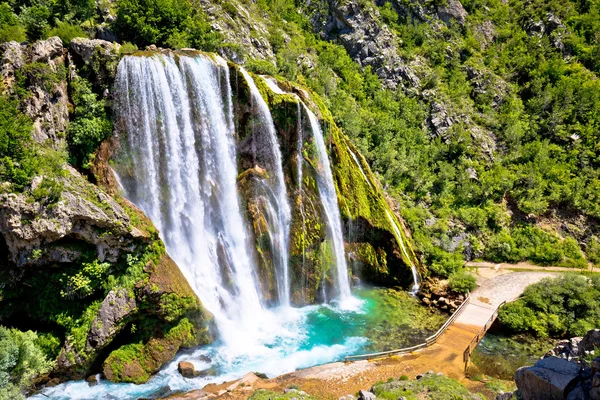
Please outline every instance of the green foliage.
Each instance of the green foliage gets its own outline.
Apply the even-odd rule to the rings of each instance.
[[[474,290],[477,286],[476,277],[473,275],[465,271],[453,272],[449,277],[449,289],[457,293],[466,293]]]
[[[0,96],[0,181],[10,182],[14,191],[21,191],[29,184],[31,180],[37,173],[40,167],[39,161],[36,157],[36,149],[30,135],[32,128],[31,121],[23,114],[18,111],[16,102],[8,100],[4,96]]]
[[[9,3],[4,2],[0,4],[0,43],[11,41],[23,42],[26,39],[25,30],[16,14],[14,13],[12,8]]]
[[[71,81],[69,86],[71,97],[75,107],[67,133],[67,140],[73,164],[86,169],[90,169],[90,164],[93,160],[93,155],[100,143],[112,133],[112,122],[107,112],[105,101],[101,99],[98,99],[98,95],[92,91],[91,84],[83,78],[79,77]]]
[[[31,386],[33,378],[40,374],[48,372],[52,366],[40,348],[36,345],[37,335],[31,331],[24,332],[14,329],[10,329],[0,326],[0,398],[7,398],[16,399],[23,398],[21,391],[27,389]]]
[[[55,335],[51,333],[47,332],[45,333],[38,333],[35,342],[36,346],[45,354],[48,360],[55,360],[58,356],[60,352],[61,348],[61,340]]]
[[[448,377],[435,374],[426,374],[418,380],[395,380],[385,383],[377,383],[373,386],[372,390],[378,398],[393,400],[403,397],[411,400],[415,399],[456,400],[471,400],[480,399],[480,397],[472,394],[461,384],[457,381]]]
[[[35,200],[51,208],[53,206],[59,201],[62,195],[64,188],[63,182],[57,179],[52,178],[44,177],[41,182],[36,188],[32,190],[31,194]]]
[[[583,336],[588,330],[600,325],[600,277],[594,275],[590,278],[578,275],[566,275],[556,278],[547,278],[527,288],[522,298],[512,303],[508,303],[500,309],[498,318],[502,326],[513,332],[531,332],[540,337],[564,337]]]
[[[49,27],[49,22],[51,15],[49,8],[42,4],[43,5],[33,5],[29,7],[23,7],[21,12],[20,17],[24,24],[28,38],[33,41],[43,39]]]
[[[137,51],[138,51],[138,47],[136,45],[129,42],[124,42],[119,49],[119,53],[120,55],[124,55],[131,54]]]
[[[522,225],[509,230],[504,229],[491,236],[484,254],[486,258],[496,262],[516,262],[526,260],[530,260],[540,265],[556,265],[575,268],[587,268],[587,262],[577,242],[571,237],[567,237],[562,240],[558,237],[534,226]]]
[[[95,290],[102,286],[105,275],[110,267],[110,263],[100,263],[97,259],[90,263],[83,263],[80,270],[75,275],[64,275],[61,281],[65,287],[60,293],[61,297],[68,299],[83,298],[90,296]]]
[[[190,0],[119,0],[117,4],[117,19],[115,26],[117,32],[123,39],[131,41],[141,46],[153,44],[174,48],[193,47],[208,51],[215,51],[221,44],[221,36],[211,28],[206,15],[201,8],[193,5]]]
[[[68,45],[73,38],[80,37],[86,38],[88,35],[85,30],[78,25],[65,22],[57,21],[57,26],[49,30],[48,36],[58,36],[62,41],[64,45]]]

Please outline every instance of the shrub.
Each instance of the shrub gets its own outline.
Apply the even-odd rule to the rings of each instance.
[[[49,9],[43,5],[34,5],[30,7],[24,7],[21,12],[20,17],[24,24],[29,40],[33,41],[41,39],[45,36],[49,27],[49,21],[51,14]]]
[[[25,29],[21,24],[19,19],[11,7],[8,3],[0,3],[0,43],[11,41],[21,42],[26,40]]]
[[[212,29],[204,12],[200,7],[194,7],[189,0],[119,0],[115,28],[118,34],[124,39],[133,41],[140,46],[153,44],[175,48],[190,47],[190,46],[207,51],[214,51],[221,43],[221,35]]]
[[[48,32],[48,36],[58,36],[62,41],[64,45],[68,45],[73,38],[80,37],[89,37],[85,30],[78,25],[65,22],[58,21],[57,26],[53,28]]]
[[[35,343],[37,336],[33,331],[22,332],[15,329],[10,329],[0,326],[0,398],[15,399],[23,398],[21,391],[30,387],[32,379],[39,374],[45,373],[50,370],[52,363],[47,360],[45,355]]]
[[[452,273],[449,277],[449,287],[453,292],[465,294],[466,293],[474,290],[477,286],[477,282],[475,276],[465,271],[459,271]]]
[[[0,96],[0,181],[6,181],[11,182],[13,190],[21,191],[30,183],[32,178],[36,175],[39,169],[39,161],[36,157],[36,153],[35,146],[31,138],[32,124],[29,118],[27,117],[18,110],[16,102],[8,100],[4,96]]]
[[[567,274],[557,278],[547,278],[533,285],[527,287],[522,298],[513,303],[508,303],[499,310],[499,321],[503,327],[513,332],[531,332],[541,337],[569,337],[582,335],[591,327],[597,327],[600,323],[600,277],[596,276],[590,278],[579,275]]]
[[[49,206],[55,205],[60,199],[64,188],[64,184],[60,181],[52,178],[44,177],[38,187],[35,188],[31,193],[35,200]]]
[[[138,51],[138,47],[136,45],[129,42],[124,42],[119,49],[119,53],[120,55],[124,55],[131,54],[137,51]]]
[[[79,77],[70,82],[70,89],[72,98],[75,105],[75,109],[72,115],[72,119],[67,132],[67,141],[71,158],[71,162],[75,165],[88,169],[93,159],[93,154],[104,139],[106,139],[112,132],[112,123],[106,111],[104,100],[98,99],[98,96],[92,91],[91,84],[83,78]]]

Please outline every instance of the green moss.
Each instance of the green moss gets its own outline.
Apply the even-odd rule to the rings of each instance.
[[[260,389],[252,393],[248,400],[289,400],[293,399],[302,400],[316,400],[316,398],[309,395],[302,395],[297,392],[299,391],[291,391],[285,394],[271,391],[263,389]]]
[[[112,352],[104,362],[104,372],[107,378],[114,382],[127,382],[139,384],[144,383],[166,362],[172,359],[180,347],[190,347],[199,345],[194,325],[186,318],[182,318],[177,324],[163,328],[163,336],[150,339],[146,342],[138,342],[125,345]]]
[[[377,398],[393,400],[404,397],[408,400],[426,399],[437,400],[472,400],[481,399],[480,395],[475,395],[471,393],[461,384],[456,380],[447,377],[434,374],[426,374],[421,379],[413,381],[405,380],[395,380],[391,382],[375,384],[373,390]]]

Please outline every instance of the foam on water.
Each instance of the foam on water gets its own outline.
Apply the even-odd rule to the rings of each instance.
[[[86,381],[71,381],[46,390],[32,398],[38,400],[46,399],[63,400],[80,400],[103,399],[128,400],[143,397],[166,395],[173,392],[199,389],[209,383],[219,383],[240,378],[246,373],[252,371],[262,372],[271,377],[298,369],[340,360],[347,355],[359,353],[367,344],[367,339],[359,336],[343,336],[347,334],[358,333],[358,329],[361,325],[361,316],[368,311],[363,307],[352,311],[346,311],[334,304],[298,308],[282,307],[270,310],[270,325],[262,331],[263,336],[255,339],[251,345],[232,346],[231,343],[217,342],[190,352],[181,353],[153,377],[148,383],[140,385],[101,381],[98,385],[90,386]],[[203,370],[211,367],[216,369],[217,374],[213,376],[189,379],[182,377],[177,371],[177,364],[181,361],[188,361],[193,363],[197,370]],[[213,362],[203,361],[208,356]]]

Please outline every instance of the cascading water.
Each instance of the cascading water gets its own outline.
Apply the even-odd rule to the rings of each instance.
[[[351,298],[351,292],[347,265],[345,256],[344,241],[336,190],[329,159],[320,125],[316,117],[308,107],[303,104],[305,110],[308,116],[317,150],[320,166],[317,177],[317,183],[321,199],[327,220],[327,224],[331,233],[337,270],[337,280],[340,299],[342,303]]]
[[[339,293],[339,298],[342,304],[348,304],[348,300],[352,298],[351,293],[348,270],[345,256],[344,241],[336,190],[334,182],[330,163],[319,122],[313,112],[296,96],[308,116],[314,140],[316,145],[320,166],[317,172],[317,183],[322,204],[327,220],[327,225],[331,233],[331,237],[333,244],[333,251],[335,259],[337,280],[337,286]],[[277,94],[284,94],[275,81],[271,78],[265,77],[265,81],[271,90]],[[299,177],[299,184],[301,187],[301,164],[302,138],[299,137],[298,151]],[[301,114],[299,111],[299,121]]]
[[[178,61],[171,55],[156,55],[152,57],[125,57],[119,65],[116,81],[117,105],[115,112],[118,121],[124,121],[124,137],[129,143],[123,143],[116,165],[126,196],[147,213],[160,231],[169,252],[207,308],[214,314],[222,338],[226,341],[239,342],[239,326],[251,331],[258,329],[255,325],[256,315],[263,311],[253,269],[253,265],[236,185],[237,172],[231,94],[228,69],[224,60],[217,58],[179,56]],[[118,159],[131,163],[124,166]]]
[[[129,400],[200,388],[211,382],[220,382],[238,378],[248,371],[262,371],[272,376],[302,368],[342,359],[346,355],[363,352],[369,340],[364,337],[366,316],[375,315],[373,301],[359,300],[361,307],[340,307],[335,304],[299,308],[283,307],[268,309],[263,307],[248,232],[241,208],[237,185],[237,161],[231,89],[227,64],[219,57],[156,54],[150,57],[125,56],[120,62],[116,81],[116,124],[120,139],[120,147],[115,159],[114,170],[125,195],[142,209],[159,229],[168,251],[206,307],[214,316],[221,337],[213,344],[180,354],[144,385],[103,382],[91,387],[84,381],[71,381],[43,391],[36,399],[74,400],[109,399]],[[315,115],[299,100],[309,119],[319,158],[317,185],[333,243],[341,300],[351,297],[336,191],[321,129]],[[256,191],[264,201],[268,225],[274,228],[285,221],[285,184],[275,165],[269,171],[276,171],[274,178],[262,180]],[[211,368],[215,375],[186,379],[177,372],[177,363],[183,360],[193,362],[197,369]],[[281,158],[274,130],[266,129],[273,164],[281,165]],[[298,121],[298,188],[302,193],[302,121]],[[261,103],[262,98],[254,93],[253,97],[264,126],[273,127],[269,111]],[[269,232],[272,242],[277,242],[274,229]],[[252,80],[246,78],[252,89]]]
[[[268,220],[270,227],[269,233],[273,247],[273,263],[278,273],[276,274],[279,300],[281,305],[290,306],[290,281],[288,261],[288,245],[290,233],[291,217],[291,211],[286,190],[281,152],[271,114],[268,106],[262,97],[253,79],[244,68],[239,68],[249,87],[252,104],[256,109],[259,119],[259,123],[253,130],[260,129],[266,139],[265,145],[260,149],[262,153],[269,153],[266,161],[269,170],[274,171],[274,179],[269,179],[269,183],[275,196],[269,198],[268,200],[274,199],[275,204],[270,206],[275,212],[270,213]],[[256,137],[258,132],[253,132]],[[258,141],[255,137],[254,143]]]
[[[419,285],[418,276],[417,270],[409,255],[405,245],[399,228],[393,217],[387,209],[386,211],[386,215],[393,229],[396,240],[401,249],[402,253],[404,254],[405,258],[410,264],[414,283],[411,292],[414,295],[416,295],[419,289]]]

